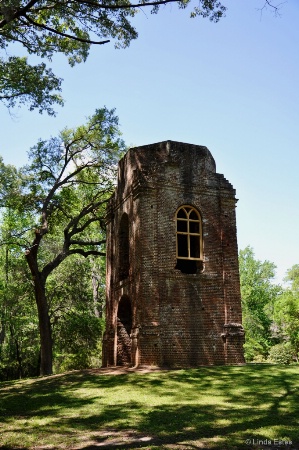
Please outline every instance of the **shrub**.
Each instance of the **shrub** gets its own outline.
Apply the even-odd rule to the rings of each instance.
[[[294,355],[293,349],[290,343],[286,342],[287,343],[282,343],[275,345],[271,348],[269,353],[268,360],[270,362],[281,364],[289,364],[292,362],[293,358],[293,353]]]

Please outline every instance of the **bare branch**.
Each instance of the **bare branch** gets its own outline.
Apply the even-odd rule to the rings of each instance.
[[[269,0],[265,0],[264,3],[263,7],[259,9],[262,16],[263,11],[267,9],[267,8],[271,8],[273,11],[275,16],[280,16],[280,15],[279,11],[282,5],[286,3],[286,1],[283,2],[276,5],[275,5]]]
[[[98,250],[93,250],[85,251],[81,249],[74,249],[69,251],[69,255],[74,254],[79,254],[85,257],[85,258],[91,255],[101,256],[105,256],[106,254],[104,252],[96,251]]]
[[[89,162],[81,166],[79,166],[79,168],[68,175],[62,180],[58,181],[67,167],[66,163],[65,163],[61,172],[53,186],[50,190],[44,202],[42,210],[46,217],[49,204],[53,197],[56,191],[63,185],[68,183],[68,180],[72,178],[86,168],[90,166],[95,162],[93,161]]]
[[[87,246],[91,245],[98,246],[104,244],[105,244],[106,240],[95,241],[91,241],[75,240],[71,240],[69,241],[70,245],[78,245]]]
[[[105,256],[105,253],[100,251],[95,250],[91,250],[85,251],[82,249],[75,249],[69,250],[64,248],[64,250],[58,255],[52,261],[45,265],[41,273],[42,276],[46,279],[48,275],[64,261],[69,255],[76,254],[80,254],[81,256],[88,257],[89,255],[104,256]]]
[[[80,185],[78,184],[92,185],[96,186],[101,185],[104,183],[101,181],[94,182],[81,180],[70,180],[66,182],[66,184],[71,185]]]
[[[88,167],[97,167],[97,165],[95,165],[96,159],[95,160],[89,161],[82,165],[76,167],[78,168],[65,177],[65,178],[58,182],[56,188],[58,188],[65,184],[72,178],[77,175],[82,171]]]
[[[81,219],[90,213],[91,213],[104,204],[108,201],[106,198],[105,200],[99,201],[95,203],[94,202],[88,205],[72,220],[70,222],[64,231],[65,235],[70,237],[82,232],[86,229],[87,226],[94,222],[99,221],[102,219],[96,216],[95,216],[89,219],[80,227],[78,227],[78,224]],[[72,229],[72,231],[68,231]]]

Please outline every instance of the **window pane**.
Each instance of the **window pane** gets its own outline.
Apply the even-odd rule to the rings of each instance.
[[[195,258],[200,258],[200,240],[199,236],[192,236],[191,234],[190,239],[190,257]]]
[[[177,231],[186,232],[187,232],[187,221],[178,220],[177,223]]]
[[[192,210],[189,216],[189,218],[195,220],[199,220],[199,218],[197,214],[194,210]]]
[[[177,235],[178,251],[178,257],[188,257],[188,236],[186,235],[179,234]]]
[[[178,211],[177,216],[179,218],[187,218],[187,215],[184,209],[182,208]]]
[[[199,226],[199,222],[191,222],[190,220],[189,225],[189,232],[192,233],[198,233],[199,235],[200,230]]]

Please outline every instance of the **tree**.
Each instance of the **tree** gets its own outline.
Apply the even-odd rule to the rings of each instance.
[[[53,104],[63,104],[62,98],[58,93],[61,89],[61,80],[54,75],[51,69],[47,69],[44,63],[33,66],[28,64],[26,57],[8,57],[7,60],[0,58],[0,100],[9,108],[15,107],[18,104],[29,104],[29,109],[32,110],[37,108],[41,114],[44,110],[50,115],[54,115],[55,113],[52,107]]]
[[[249,246],[239,252],[239,260],[243,321],[244,328],[246,333],[245,356],[247,360],[252,360],[255,358],[265,358],[268,354],[269,349],[273,343],[271,327],[273,320],[273,314],[274,304],[281,290],[280,286],[274,285],[272,282],[275,275],[275,267],[274,263],[267,261],[262,262],[256,259],[252,248]]]
[[[290,288],[292,291],[293,292],[299,294],[299,264],[295,264],[297,265],[293,265],[290,269],[287,270],[286,278],[285,276],[284,281],[285,281],[291,284]]]
[[[7,241],[25,248],[25,257],[31,272],[38,314],[41,350],[41,375],[52,374],[52,334],[48,300],[46,293],[46,285],[48,277],[66,258],[72,255],[87,257],[91,255],[105,255],[105,238],[103,234],[105,210],[107,201],[113,189],[116,164],[125,146],[119,136],[118,119],[113,112],[104,108],[99,110],[88,120],[87,124],[76,129],[64,129],[58,138],[53,138],[48,141],[40,141],[29,153],[31,163],[19,172],[18,192],[14,191],[14,195],[9,195],[9,186],[6,186],[7,195],[6,200],[19,214],[34,217],[34,223],[22,230],[13,230]],[[55,248],[47,254],[43,249],[52,241],[55,235]],[[96,228],[96,238],[92,237]]]
[[[114,40],[116,47],[127,47],[133,39],[137,38],[138,34],[130,21],[143,7],[151,7],[151,13],[157,13],[160,6],[170,3],[176,3],[179,8],[186,8],[192,0],[137,0],[136,2],[128,0],[75,0],[1,0],[0,7],[0,47],[5,53],[5,58],[0,58],[0,100],[9,107],[25,103],[29,104],[30,110],[37,108],[40,113],[44,110],[51,114],[55,114],[52,105],[56,103],[63,104],[62,99],[59,93],[61,89],[61,80],[53,74],[51,70],[46,68],[45,64],[31,65],[26,57],[6,56],[8,47],[10,52],[14,43],[21,44],[27,53],[51,60],[55,53],[62,53],[68,57],[69,63],[73,65],[86,60],[91,45],[102,45]],[[225,14],[227,8],[218,0],[199,0],[190,15],[193,17],[200,16],[217,23]],[[268,8],[272,9],[277,14],[279,10],[279,5],[274,5],[268,0],[261,0],[261,10]]]
[[[61,80],[53,74],[51,70],[46,68],[45,64],[31,65],[26,57],[12,56],[6,57],[7,52],[12,52],[12,44],[21,44],[27,53],[51,60],[55,53],[62,53],[67,56],[71,66],[86,60],[91,45],[101,45],[109,42],[113,38],[116,47],[127,47],[138,35],[130,21],[142,7],[151,7],[153,13],[157,13],[161,4],[175,3],[181,8],[185,8],[192,0],[139,0],[135,3],[128,0],[105,1],[93,0],[2,0],[0,4],[0,45],[5,57],[0,58],[0,101],[4,102],[8,107],[13,107],[17,104],[28,103],[30,110],[37,108],[40,112],[44,110],[54,115],[53,104],[62,104],[62,99],[59,93],[61,89]],[[192,16],[208,17],[216,23],[224,14],[226,9],[218,0],[199,0],[199,5],[192,11]]]
[[[297,264],[288,270],[284,281],[289,282],[289,285],[282,293],[275,304],[274,313],[275,329],[276,333],[280,340],[281,345],[289,344],[294,358],[298,361],[299,349],[299,265]]]
[[[39,347],[37,326],[36,309],[34,303],[34,296],[29,269],[24,258],[24,254],[19,246],[8,243],[9,238],[12,230],[26,228],[26,217],[21,217],[9,208],[1,215],[0,237],[1,235],[1,241],[7,242],[0,247],[0,380],[7,379],[38,375],[38,363]]]
[[[49,275],[46,285],[46,294],[49,310],[51,325],[53,348],[53,366],[56,373],[67,370],[99,366],[101,358],[101,338],[104,324],[101,314],[105,297],[105,293],[103,284],[105,259],[94,256],[89,258],[83,258],[79,255],[74,255],[67,258]],[[22,250],[19,246],[7,243],[0,247],[0,381],[39,375],[40,351],[38,325],[32,278]],[[21,231],[34,221],[34,217],[27,221],[27,226],[23,223],[26,218],[9,208],[1,216],[0,233],[0,241],[8,241],[13,231]],[[47,239],[40,248],[39,260],[50,260],[54,258],[60,245],[60,233],[64,231],[56,229],[55,234],[47,235]],[[94,237],[100,232],[96,228],[93,233]]]

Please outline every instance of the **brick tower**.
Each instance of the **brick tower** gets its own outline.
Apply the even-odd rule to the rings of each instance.
[[[103,366],[118,365],[152,365],[174,367],[187,367],[203,365],[243,363],[244,332],[241,323],[241,306],[235,212],[236,199],[233,187],[222,175],[217,173],[213,157],[206,147],[170,141],[130,149],[119,163],[117,188],[109,203],[107,215],[107,283],[106,328],[103,341]]]

